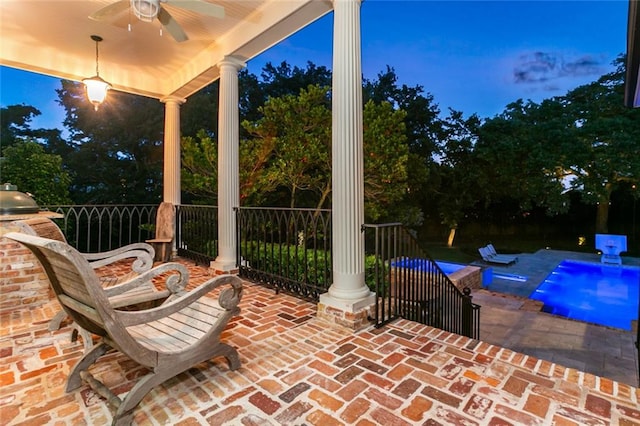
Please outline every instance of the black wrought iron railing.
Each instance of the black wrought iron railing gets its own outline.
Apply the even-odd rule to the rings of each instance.
[[[480,306],[473,303],[470,289],[465,288],[461,292],[441,269],[419,246],[417,242],[400,223],[377,225],[364,225],[367,252],[366,279],[370,286],[374,288],[377,295],[375,322],[377,326],[381,326],[400,317],[473,338],[479,339],[480,329]]]
[[[365,278],[367,285],[378,294],[375,318],[376,324],[381,325],[400,317],[434,326],[452,332],[477,338],[479,334],[479,306],[472,303],[469,291],[461,292],[440,269],[419,247],[417,243],[400,224],[363,225],[367,244]],[[319,300],[319,295],[327,291],[332,283],[331,210],[268,208],[244,208],[236,208],[238,268],[242,277],[311,300]],[[71,244],[84,253],[109,250],[131,243],[145,241],[153,236],[157,205],[68,205],[64,206],[49,206],[49,210],[63,214],[65,218],[55,219]],[[176,209],[176,245],[179,255],[206,264],[216,258],[218,251],[217,208],[213,206],[179,205]]]
[[[82,252],[98,252],[110,250],[132,243],[142,242],[152,237],[152,232],[156,217],[157,205],[57,205],[47,206],[48,210],[65,215],[60,219],[54,219],[66,237],[70,244]]]
[[[243,207],[236,209],[237,243],[240,276],[307,299],[318,300],[319,295],[327,291],[332,282],[331,239],[331,210],[271,208],[251,208]]]
[[[199,264],[206,264],[215,259],[218,254],[218,211],[216,206],[198,205],[178,205],[176,208],[176,247],[178,255],[193,260]]]

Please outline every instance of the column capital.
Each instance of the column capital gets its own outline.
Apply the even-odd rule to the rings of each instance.
[[[168,96],[166,97],[160,98],[160,102],[165,104],[170,103],[176,103],[179,105],[185,104],[186,100],[187,99],[179,97],[175,96]]]
[[[216,64],[219,69],[226,66],[231,66],[235,68],[236,70],[240,70],[246,66],[246,62],[243,60],[239,58],[232,56],[225,56],[223,60],[222,60]]]

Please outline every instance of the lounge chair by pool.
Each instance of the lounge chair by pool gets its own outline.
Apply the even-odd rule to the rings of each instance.
[[[499,264],[508,265],[517,261],[517,256],[511,256],[492,254],[490,249],[486,247],[478,248],[479,253],[480,253],[482,258],[485,262]]]
[[[496,250],[492,244],[491,243],[486,246],[488,250],[490,255],[493,257],[499,258],[505,260],[511,260],[515,262],[519,261],[518,260],[518,257],[514,255],[498,254]]]

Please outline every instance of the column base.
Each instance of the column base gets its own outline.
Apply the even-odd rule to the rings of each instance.
[[[371,318],[374,316],[375,308],[375,293],[370,293],[367,297],[356,300],[352,300],[338,299],[329,295],[328,293],[320,294],[320,300],[317,306],[317,317],[329,323],[355,331],[368,327],[372,324]]]
[[[235,264],[235,262],[227,262],[215,260],[215,261],[210,262],[210,266],[209,268],[210,272],[214,275],[221,275],[228,274],[237,275],[239,272],[239,270]]]

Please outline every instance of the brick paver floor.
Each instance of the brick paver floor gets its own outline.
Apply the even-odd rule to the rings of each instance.
[[[640,389],[499,347],[404,320],[397,321],[381,329],[369,328],[355,333],[328,325],[315,317],[316,305],[246,282],[241,314],[230,322],[221,339],[238,349],[242,363],[240,370],[230,371],[224,359],[213,359],[177,376],[150,392],[135,411],[134,424],[173,425],[424,425],[640,425]],[[101,425],[110,423],[111,412],[105,401],[86,386],[68,394],[63,391],[67,374],[82,352],[82,343],[70,341],[71,329],[68,322],[58,331],[47,331],[48,321],[58,310],[57,302],[53,300],[31,310],[17,307],[1,316],[0,354],[0,418],[3,425]],[[112,353],[105,356],[91,368],[92,373],[122,396],[145,370],[121,354]],[[209,277],[204,269],[190,266],[194,285]]]

